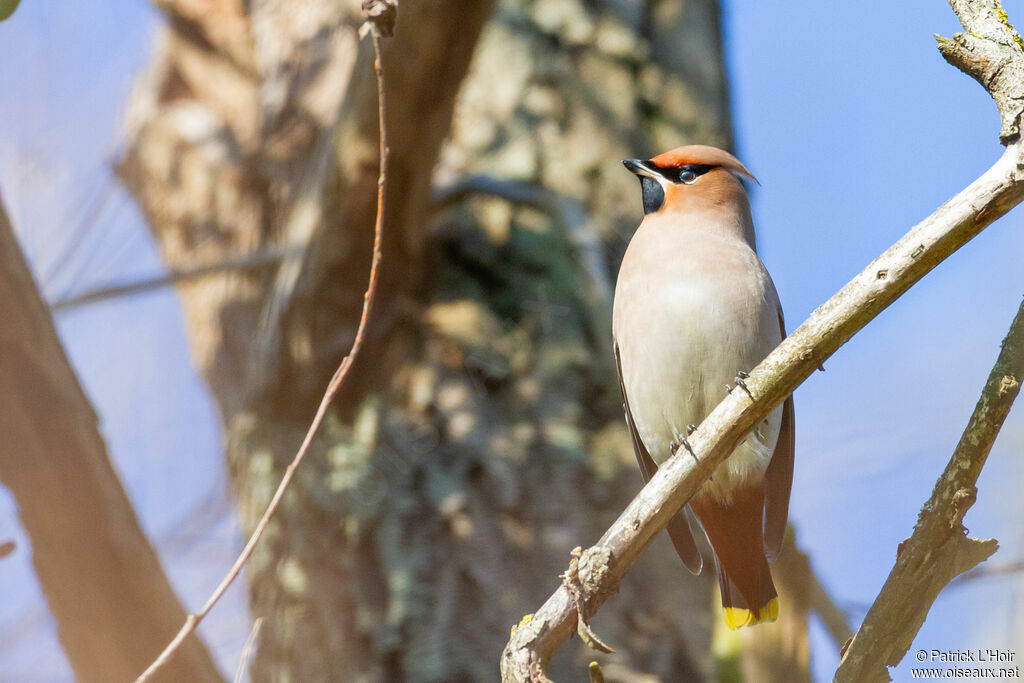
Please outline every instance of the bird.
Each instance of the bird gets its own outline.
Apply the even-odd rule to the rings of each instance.
[[[746,390],[744,371],[754,367],[786,337],[784,317],[775,285],[757,254],[751,208],[742,178],[758,181],[733,154],[708,145],[686,145],[647,159],[626,159],[621,163],[640,179],[644,217],[629,242],[618,273],[613,302],[613,346],[627,424],[644,481],[651,479],[660,464],[684,448],[693,456],[687,437],[725,396],[730,380]],[[691,573],[700,574],[703,564],[689,521],[691,510],[709,540],[716,561],[725,622],[732,629],[777,620],[780,605],[768,563],[779,555],[786,531],[793,472],[795,425],[792,395],[758,425],[714,471],[667,527],[675,549]]]

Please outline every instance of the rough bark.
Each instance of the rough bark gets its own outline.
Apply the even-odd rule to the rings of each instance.
[[[268,535],[248,567],[254,615],[266,617],[252,671],[257,680],[483,680],[491,678],[509,624],[550,591],[553,574],[575,544],[595,536],[639,485],[605,348],[613,267],[640,213],[636,187],[616,160],[694,141],[728,146],[728,106],[716,2],[502,1],[484,30],[457,103],[455,99],[491,3],[402,0],[396,35],[386,46],[391,165],[381,298],[364,354]],[[355,4],[218,1],[211,7],[177,0],[161,2],[171,21],[153,65],[134,93],[122,174],[144,208],[169,265],[179,271],[272,249],[287,255],[263,270],[219,271],[180,284],[193,353],[216,397],[225,427],[229,462],[245,526],[254,524],[297,445],[333,368],[352,342],[369,262],[376,175],[375,99],[368,47],[355,41]],[[625,652],[618,662],[671,679],[709,673],[710,576],[690,579],[667,547],[643,564],[638,582],[623,586],[610,634]],[[468,177],[542,190],[544,201],[530,202]],[[582,675],[586,659],[564,667]]]
[[[1022,103],[1020,97],[1020,87],[1024,80],[1024,41],[1008,20],[1008,16],[998,0],[949,0],[949,4],[956,14],[966,33],[956,33],[950,40],[936,34],[941,54],[947,61],[975,79],[992,97],[999,111],[1001,122],[1000,139],[1004,145],[1020,137]]]
[[[21,253],[5,211],[0,204],[0,357],[0,436],[0,480],[16,498],[21,523],[31,540],[32,563],[57,625],[57,634],[77,680],[101,683],[130,680],[147,665],[179,628],[186,615],[165,576],[158,558],[134,515],[134,510],[108,457],[95,414],[67,359],[50,316]],[[194,639],[159,680],[217,681],[222,680],[203,644]]]

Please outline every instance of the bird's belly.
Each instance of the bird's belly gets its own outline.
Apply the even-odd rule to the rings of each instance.
[[[725,384],[733,384],[737,372],[750,370],[765,357],[781,336],[781,332],[766,337],[762,330],[768,316],[754,307],[733,304],[721,291],[705,291],[691,285],[685,288],[659,288],[657,305],[646,309],[658,311],[659,320],[629,320],[630,315],[622,316],[616,323],[630,326],[627,335],[617,334],[622,353],[623,379],[633,418],[642,440],[655,461],[661,463],[671,455],[671,443],[679,443],[687,434],[687,425],[698,425],[726,396]],[[762,477],[773,452],[781,424],[781,407],[771,413],[734,451],[696,495],[728,500],[735,487]],[[627,351],[621,349],[623,344],[637,345]],[[681,449],[682,457],[690,457]]]

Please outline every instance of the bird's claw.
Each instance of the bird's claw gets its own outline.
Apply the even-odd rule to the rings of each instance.
[[[745,379],[749,378],[749,374],[743,371],[739,371],[734,379],[735,385],[743,389],[748,396],[751,400],[755,400],[745,382]]]
[[[696,462],[697,458],[692,447],[686,438],[681,438],[680,445],[684,447],[686,450]]]
[[[693,432],[697,430],[697,426],[693,424],[688,424],[686,427],[687,436],[692,435]]]

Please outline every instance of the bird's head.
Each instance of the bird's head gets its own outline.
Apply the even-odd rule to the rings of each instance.
[[[743,176],[758,182],[736,157],[726,151],[706,145],[687,145],[661,154],[647,160],[635,159],[626,159],[621,162],[640,179],[643,193],[643,202],[645,214],[663,211],[683,210],[704,205],[720,205],[729,202],[746,201],[746,195],[738,176]]]

